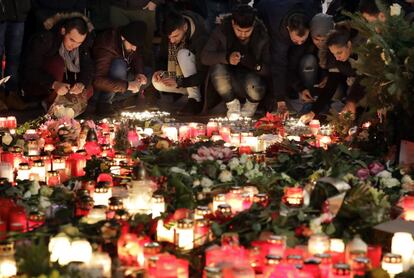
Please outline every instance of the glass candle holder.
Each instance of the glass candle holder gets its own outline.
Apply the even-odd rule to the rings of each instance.
[[[318,254],[323,254],[329,251],[330,243],[329,237],[327,235],[321,234],[314,234],[309,238],[308,245],[308,252],[313,255]]]
[[[209,221],[205,219],[198,219],[193,223],[195,223],[194,228],[194,246],[196,247],[204,245],[207,242],[209,238],[210,232],[210,228]]]
[[[43,161],[41,160],[37,160],[33,162],[33,165],[31,169],[31,174],[32,178],[39,181],[44,182],[46,181],[46,169]]]
[[[19,166],[17,174],[17,180],[29,180],[30,175],[31,171],[30,167],[28,163],[20,163]]]
[[[46,184],[51,187],[59,185],[61,182],[59,172],[55,171],[48,171],[46,177]]]
[[[208,215],[212,213],[211,212],[208,206],[197,206],[194,213],[194,220],[203,219]]]
[[[331,277],[334,278],[351,278],[351,270],[349,265],[347,264],[335,264],[332,269],[330,278]]]
[[[194,225],[193,220],[189,219],[182,219],[178,221],[176,231],[176,245],[180,248],[184,250],[189,250],[193,249],[194,245]]]
[[[112,190],[109,186],[108,182],[99,182],[96,186],[93,194],[92,197],[94,201],[95,206],[101,205],[106,206],[108,206],[109,202],[109,198],[113,197],[112,196]]]
[[[286,205],[290,207],[302,207],[304,200],[304,195],[303,188],[297,187],[287,187],[289,188],[285,188],[285,193],[283,197],[283,200]]]
[[[219,205],[226,204],[226,195],[221,193],[216,195],[213,198],[213,211],[216,212],[218,208]]]
[[[163,196],[161,195],[153,195],[152,197],[151,204],[152,218],[160,217],[162,213],[164,213],[166,208],[165,207],[165,201]]]
[[[381,267],[392,277],[393,277],[397,274],[403,272],[403,263],[402,256],[397,254],[388,253],[386,254],[385,254],[382,260]]]

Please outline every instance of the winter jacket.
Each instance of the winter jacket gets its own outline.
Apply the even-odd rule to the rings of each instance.
[[[273,94],[277,101],[284,101],[287,93],[287,88],[288,58],[288,53],[293,44],[290,38],[287,28],[287,22],[290,16],[297,13],[305,14],[310,20],[317,12],[313,0],[261,0],[257,6],[259,14],[268,28],[271,40],[271,61],[272,65],[271,69],[273,82]]]
[[[111,5],[117,6],[127,10],[131,10],[142,9],[150,2],[152,2],[158,5],[163,4],[164,2],[164,0],[111,0]]]
[[[184,11],[182,13],[190,26],[187,33],[187,40],[188,44],[187,48],[196,56],[196,61],[197,73],[191,76],[187,77],[177,80],[178,86],[184,88],[198,86],[204,81],[205,76],[207,69],[201,62],[201,53],[208,39],[208,35],[204,19],[197,14],[190,11]],[[160,51],[159,56],[157,60],[156,67],[157,70],[166,70],[168,63],[168,47],[169,43],[168,36],[164,34],[162,40],[160,47]]]
[[[123,58],[122,47],[122,43],[121,35],[118,28],[110,29],[98,35],[95,41],[92,52],[96,68],[96,74],[94,83],[94,87],[97,91],[110,92],[126,92],[128,87],[128,82],[117,79],[112,79],[109,75],[111,64],[114,59]],[[144,68],[142,56],[139,50],[132,54],[130,66],[134,75],[142,73]]]
[[[50,89],[55,81],[53,77],[44,70],[44,65],[49,59],[59,55],[59,50],[63,40],[63,37],[60,32],[64,21],[73,17],[82,17],[82,14],[76,13],[71,13],[69,14],[59,14],[49,19],[45,23],[46,30],[36,35],[31,39],[27,53],[24,69],[24,82],[27,84],[38,84],[42,87],[44,87],[46,91]],[[86,87],[91,85],[94,75],[94,64],[90,54],[90,50],[92,43],[91,33],[89,34],[79,48],[80,72],[77,76],[76,82],[80,82]],[[88,22],[89,31],[92,31],[93,27],[87,18],[83,17]]]
[[[0,21],[11,21],[20,22],[25,21],[28,13],[29,13],[31,6],[31,1],[29,0],[0,0]]]
[[[246,50],[239,49],[238,40],[234,33],[230,16],[223,21],[223,23],[214,30],[209,39],[202,52],[201,61],[204,65],[210,66],[218,64],[228,64],[228,58],[232,52],[236,51],[240,52],[243,57],[240,62],[240,66],[247,68],[258,73],[259,75],[266,76],[270,74],[270,67],[269,38],[266,28],[260,20],[255,21],[255,26]]]

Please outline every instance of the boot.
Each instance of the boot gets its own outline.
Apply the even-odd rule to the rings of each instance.
[[[227,109],[228,109],[227,114],[227,118],[232,121],[236,120],[240,117],[241,113],[240,108],[240,103],[238,99],[234,99],[233,101],[229,102],[226,103]]]
[[[202,104],[201,102],[197,102],[194,98],[188,98],[188,100],[184,107],[182,107],[178,112],[177,110],[177,115],[184,116],[190,116],[195,115],[201,112],[202,108]]]
[[[3,100],[0,99],[0,111],[4,111],[8,110],[8,108],[6,104]]]
[[[241,110],[241,116],[246,117],[252,118],[254,115],[257,109],[259,102],[255,103],[250,101],[246,99],[246,101]]]
[[[14,91],[10,91],[8,96],[6,98],[6,103],[9,109],[16,110],[25,110],[29,108],[29,105],[23,101],[21,97],[18,93]]]

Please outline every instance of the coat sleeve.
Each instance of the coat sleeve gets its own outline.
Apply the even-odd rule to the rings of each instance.
[[[228,64],[226,47],[223,42],[222,38],[223,34],[220,28],[221,27],[217,27],[210,36],[205,46],[202,51],[201,56],[201,63],[205,65],[210,66],[218,64]]]
[[[127,91],[128,84],[126,81],[116,80],[109,77],[109,70],[111,63],[111,59],[112,55],[103,47],[95,46],[93,50],[94,58],[95,58],[96,74],[94,85],[95,89],[99,91],[110,92],[120,92],[122,93]]]
[[[52,86],[55,80],[52,75],[45,71],[43,67],[44,61],[46,55],[50,50],[52,46],[53,38],[53,34],[47,32],[34,37],[31,44],[26,60],[26,63],[24,71],[25,81],[29,84],[38,84],[46,89],[50,89]]]
[[[95,66],[91,56],[90,49],[89,47],[85,47],[80,53],[81,57],[80,58],[80,72],[79,79],[76,81],[82,83],[86,87],[87,87],[92,84],[95,73]]]

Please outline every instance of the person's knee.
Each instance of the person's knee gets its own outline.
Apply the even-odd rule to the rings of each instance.
[[[227,66],[223,64],[217,64],[213,66],[212,66],[210,71],[211,73],[211,77],[214,78],[223,76],[227,76],[229,72]]]
[[[177,54],[177,60],[179,64],[185,63],[192,60],[191,59],[192,55],[194,55],[190,50],[186,49],[180,49]]]
[[[154,88],[158,91],[163,91],[163,86],[162,82],[158,81],[156,81],[155,76],[155,75],[154,73],[151,79],[151,82]]]
[[[264,82],[258,75],[252,74],[250,74],[246,76],[245,81],[245,87],[248,99],[255,102],[260,102],[258,101],[262,100],[265,95],[266,91],[266,87]]]

